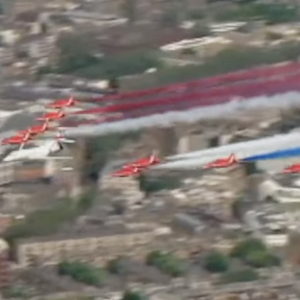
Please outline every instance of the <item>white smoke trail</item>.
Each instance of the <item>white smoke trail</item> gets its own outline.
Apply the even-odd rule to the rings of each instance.
[[[98,136],[115,133],[121,133],[138,130],[142,128],[157,127],[172,127],[176,122],[187,123],[193,123],[200,120],[209,119],[213,119],[226,116],[239,110],[246,110],[261,107],[275,107],[288,108],[296,105],[300,105],[300,93],[295,91],[271,96],[262,96],[240,101],[233,98],[233,100],[224,104],[198,108],[177,112],[170,112],[132,119],[123,120],[110,123],[104,123],[97,125],[88,125],[83,127],[68,129],[65,134],[69,137],[90,136]]]
[[[210,148],[171,156],[166,159],[171,163],[172,162],[185,160],[185,161],[199,158],[200,157],[206,157],[210,156],[211,160],[219,158],[228,156],[233,153],[243,158],[254,155],[289,148],[294,148],[300,146],[300,133],[295,132],[288,134],[280,134],[270,137],[261,138],[253,140],[224,145],[223,146]]]
[[[189,152],[186,157],[181,157],[181,159],[174,160],[152,167],[155,169],[195,169],[202,168],[206,164],[211,162],[217,159],[229,157],[230,154],[234,153],[238,159],[243,159],[250,156],[263,154],[274,151],[292,148],[300,147],[300,133],[292,133],[284,135],[278,135],[271,137],[251,141],[236,143],[224,146],[197,151],[197,155],[188,157]],[[193,152],[189,153],[193,155]]]

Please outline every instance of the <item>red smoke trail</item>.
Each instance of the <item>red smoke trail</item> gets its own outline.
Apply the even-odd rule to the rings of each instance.
[[[105,107],[95,108],[83,111],[77,112],[74,114],[93,114],[102,113],[135,111],[156,108],[153,113],[159,113],[167,107],[170,111],[179,110],[185,110],[194,107],[201,107],[225,104],[226,103],[232,101],[234,97],[244,97],[243,101],[247,101],[247,98],[251,98],[263,95],[271,96],[272,95],[292,91],[300,90],[300,74],[279,77],[264,81],[250,83],[248,82],[240,84],[236,86],[221,87],[199,92],[195,92],[185,95],[184,97],[181,95],[154,100],[142,102],[112,105]]]
[[[130,102],[137,101],[148,100],[152,98],[154,100],[165,94],[176,93],[180,92],[185,93],[202,89],[208,89],[227,85],[236,84],[244,81],[257,80],[265,80],[270,77],[279,76],[286,76],[298,73],[300,72],[300,63],[292,63],[267,66],[259,68],[249,69],[220,75],[208,78],[187,82],[174,84],[152,89],[143,90],[124,93],[116,95],[111,95],[93,99],[94,102],[115,101],[123,101],[121,102],[130,101]]]

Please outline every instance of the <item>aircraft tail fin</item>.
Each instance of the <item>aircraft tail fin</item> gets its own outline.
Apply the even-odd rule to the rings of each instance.
[[[30,133],[28,132],[27,132],[24,137],[22,143],[20,144],[19,151],[23,149],[25,144],[26,144],[30,137]]]
[[[70,95],[69,100],[75,104],[79,102],[74,96],[75,95]]]
[[[237,162],[238,161],[235,155],[236,154],[231,154],[229,158],[229,162],[232,163]]]
[[[59,143],[67,143],[72,144],[70,143],[75,143],[75,140],[65,138],[65,136],[62,130],[58,130],[58,132],[55,139],[59,142],[57,143],[61,142]]]

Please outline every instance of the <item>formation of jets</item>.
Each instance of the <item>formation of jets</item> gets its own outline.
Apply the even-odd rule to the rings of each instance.
[[[112,176],[117,177],[124,177],[137,176],[139,175],[150,167],[158,164],[161,162],[159,158],[153,155],[150,156],[150,157],[137,160],[137,161],[127,164],[121,169],[111,174]],[[222,168],[226,168],[234,165],[239,163],[239,161],[235,155],[231,154],[228,158],[220,159],[213,161],[208,164],[203,166],[204,169]]]
[[[125,165],[119,170],[115,172],[111,173],[111,176],[116,177],[131,177],[138,176],[152,166],[156,165],[161,163],[161,160],[157,156],[151,155],[150,157],[144,158],[131,163]],[[231,167],[235,165],[243,163],[247,163],[247,161],[243,161],[243,159],[238,159],[235,154],[232,154],[228,157],[215,160],[207,164],[203,165],[203,169],[218,169]],[[300,164],[295,164],[285,168],[282,172],[285,174],[290,173],[300,173]]]
[[[25,130],[18,132],[14,136],[6,138],[1,141],[2,145],[19,145],[19,150],[11,152],[8,156],[3,159],[5,161],[23,160],[30,159],[37,159],[41,158],[46,159],[49,154],[59,151],[63,149],[62,143],[73,143],[74,141],[65,138],[61,131],[59,127],[56,128],[50,125],[51,122],[59,120],[67,116],[66,112],[62,109],[76,105],[78,101],[71,97],[68,99],[62,99],[54,102],[46,106],[46,108],[53,109],[57,111],[47,113],[37,119],[39,121],[43,121],[42,124],[32,126]],[[44,144],[43,146],[26,149],[23,149],[24,145],[25,145],[34,140],[38,140],[40,136],[49,131],[56,131],[57,133],[53,140]]]
[[[55,111],[47,112],[36,120],[41,121],[44,123],[29,127],[29,128],[16,133],[14,136],[6,138],[2,140],[2,145],[18,145],[20,146],[18,150],[12,152],[2,160],[9,161],[33,159],[47,159],[48,155],[61,150],[64,148],[63,143],[74,143],[75,141],[65,138],[61,131],[62,128],[51,126],[51,122],[60,120],[64,118],[69,114],[63,109],[74,106],[79,102],[72,97],[56,101],[46,106],[46,109],[50,109]],[[111,173],[111,176],[116,177],[124,177],[137,176],[141,174],[151,167],[160,164],[161,160],[156,155],[151,155],[151,156],[134,161],[125,165],[118,171]],[[232,153],[228,157],[222,158],[209,162],[209,157],[207,157],[206,164],[202,164],[203,169],[227,168],[242,163],[247,163],[249,158],[245,159],[238,158],[236,154]],[[56,132],[55,138],[41,146],[27,149],[23,149],[26,144],[38,139],[48,131],[52,131]],[[285,168],[282,172],[285,173],[300,173],[300,164],[295,164]],[[212,152],[204,154],[205,150],[203,150],[203,156],[211,156]],[[218,149],[212,149],[217,153]],[[228,146],[220,147],[224,149]],[[238,144],[235,149],[238,150]]]

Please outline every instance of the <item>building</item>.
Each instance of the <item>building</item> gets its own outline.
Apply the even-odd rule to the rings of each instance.
[[[11,226],[14,220],[14,219],[12,215],[4,214],[0,214],[0,234],[5,232],[7,228]]]
[[[142,200],[144,196],[143,192],[140,191],[138,182],[135,178],[131,177],[122,177],[124,178],[117,177],[113,177],[108,174],[107,176],[102,176],[100,186],[103,191],[107,191],[111,192],[116,195],[115,199],[124,200],[128,203],[129,206],[133,205],[137,202]]]
[[[202,57],[206,57],[214,55],[223,50],[232,44],[231,41],[222,37],[201,37],[203,38],[190,39],[186,39],[170,44],[165,45],[159,48],[164,52],[167,53],[181,52],[187,49],[193,49],[196,53]]]
[[[13,162],[9,163],[0,163],[0,186],[8,184],[13,182],[14,180],[14,174],[15,176],[14,170],[15,166],[19,163]]]
[[[243,166],[235,166],[231,168],[213,170],[206,172],[202,175],[192,178],[187,178],[183,180],[183,185],[180,189],[171,191],[171,193],[180,205],[187,205],[191,207],[196,207],[200,205],[205,206],[209,213],[217,213],[220,218],[224,220],[230,220],[232,217],[233,208],[233,203],[238,199],[245,189],[247,185],[247,179]]]
[[[8,18],[14,19],[17,15],[25,12],[38,10],[41,6],[43,2],[36,0],[3,0],[5,1],[1,1],[1,2],[5,16],[10,17]]]
[[[3,240],[0,240],[0,289],[6,287],[10,284],[11,280],[10,268],[9,263],[9,247],[7,243]]]
[[[21,45],[22,50],[28,54],[30,58],[37,59],[43,59],[48,58],[55,48],[56,38],[58,38],[54,35],[52,35],[46,36],[38,34],[39,35],[34,35],[24,38]]]
[[[85,232],[79,230],[70,234],[63,234],[51,237],[42,237],[31,239],[19,240],[16,246],[15,252],[16,260],[21,267],[28,267],[32,262],[37,260],[45,265],[56,264],[67,258],[72,259],[93,262],[100,265],[110,259],[120,255],[129,254],[135,258],[144,257],[149,250],[147,246],[152,244],[157,236],[161,235],[161,231],[152,224],[132,224],[128,226],[101,227],[96,230]]]

